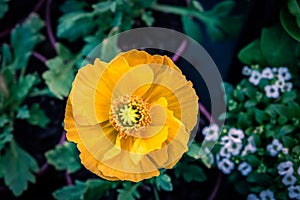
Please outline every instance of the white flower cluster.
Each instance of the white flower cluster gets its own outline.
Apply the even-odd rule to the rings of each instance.
[[[271,85],[266,85],[264,88],[267,97],[270,98],[277,98],[280,96],[280,92],[284,92],[289,91],[292,89],[293,85],[291,82],[288,82],[292,77],[287,67],[272,68],[268,67],[264,68],[261,72],[255,69],[252,69],[247,66],[244,66],[242,70],[242,74],[246,76],[249,76],[249,82],[256,86],[260,83],[261,79],[265,79],[270,80]]]
[[[277,168],[278,172],[279,175],[283,177],[282,179],[282,183],[286,186],[288,186],[288,194],[291,199],[298,199],[300,200],[300,185],[295,185],[295,184],[297,180],[295,176],[293,175],[294,171],[294,167],[293,162],[289,161],[285,161],[280,163]],[[300,175],[300,168],[299,166],[297,173],[298,172],[299,177]]]
[[[241,129],[231,128],[230,128],[228,132],[228,135],[223,136],[221,139],[220,143],[222,146],[219,153],[216,156],[217,163],[217,167],[225,174],[230,174],[233,169],[234,169],[235,165],[233,161],[231,159],[232,156],[236,156],[240,155],[244,156],[250,153],[253,153],[257,151],[257,150],[253,137],[249,137],[247,140],[247,144],[246,144],[243,149],[243,140],[245,140],[245,136],[243,131]],[[244,162],[239,163],[238,170],[243,176],[247,176],[252,170],[252,166],[248,163],[246,161],[242,161]]]
[[[273,158],[274,157],[283,149],[283,146],[278,139],[273,139],[272,143],[267,145],[267,150]]]
[[[260,192],[259,197],[258,197],[254,194],[250,194],[247,196],[247,200],[275,200],[274,194],[273,191],[272,191],[269,189],[265,190],[264,190]]]

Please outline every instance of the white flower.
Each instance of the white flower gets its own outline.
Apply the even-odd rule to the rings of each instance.
[[[227,145],[231,143],[231,141],[229,137],[227,136],[223,136],[221,139],[220,144],[225,145]]]
[[[231,157],[231,153],[228,147],[228,145],[223,146],[220,150],[220,156],[224,157],[229,159]]]
[[[299,200],[300,198],[300,185],[295,185],[297,186],[290,186],[288,189],[289,193],[289,197],[292,199],[297,199]]]
[[[230,153],[235,156],[239,155],[240,151],[242,148],[242,143],[240,142],[233,142],[227,147]]]
[[[278,165],[277,170],[278,168],[278,173],[279,175],[292,174],[294,170],[293,167],[293,163],[290,161],[285,161],[287,162],[282,162]]]
[[[278,77],[278,78],[275,83],[276,86],[281,89],[283,88],[285,84],[285,81],[282,77]]]
[[[264,89],[267,97],[270,98],[278,98],[280,94],[279,92],[279,88],[275,85],[266,85]]]
[[[258,85],[261,79],[261,75],[259,71],[255,70],[254,69],[251,73],[251,76],[249,78],[249,82],[253,84],[254,85]]]
[[[267,67],[263,69],[262,74],[262,78],[273,79],[274,77],[274,75],[271,68],[269,67]]]
[[[274,195],[274,193],[270,190],[269,189],[261,191],[259,195],[261,200],[275,200]]]
[[[285,175],[282,180],[283,184],[287,186],[294,185],[297,179],[291,174],[285,174]]]
[[[250,194],[247,196],[247,200],[259,200],[259,198],[254,194]]]
[[[279,70],[275,67],[273,69],[272,67],[272,72],[275,73]]]
[[[282,151],[280,150],[284,147],[283,146],[279,141],[278,139],[273,139],[272,143],[268,145],[267,146],[267,150],[270,154],[270,155],[274,157],[275,156],[277,155],[279,151]]]
[[[285,83],[281,89],[281,92],[291,91],[293,86],[294,85],[290,82],[285,82]]]
[[[248,142],[246,146],[244,148],[244,150],[243,150],[241,155],[244,156],[250,153],[255,153],[257,150],[257,148],[255,144],[253,136],[250,136],[247,140]]]
[[[300,175],[300,167],[299,165],[298,172],[297,170],[299,177]]]
[[[277,73],[278,71],[278,76],[284,79],[285,80],[290,80],[291,79],[291,75],[287,67],[279,67]]]
[[[239,164],[238,169],[241,173],[243,176],[247,176],[252,170],[252,166],[246,162],[243,162]]]
[[[219,133],[219,128],[217,124],[210,124],[210,126],[203,128],[202,133],[205,137],[205,140],[208,141],[216,141],[218,139]]]
[[[242,142],[243,137],[244,139],[244,134],[242,130],[241,129],[231,128],[228,133],[228,135],[230,139],[231,140],[235,143],[239,143]]]
[[[288,148],[282,148],[282,153],[287,155],[289,151]]]
[[[247,67],[249,66],[244,66],[242,70],[242,74],[246,76],[249,76],[250,75],[252,71],[251,68]]]
[[[234,163],[230,160],[226,158],[224,158],[220,161],[219,161],[217,165],[220,170],[225,174],[230,174],[231,172],[234,168]]]

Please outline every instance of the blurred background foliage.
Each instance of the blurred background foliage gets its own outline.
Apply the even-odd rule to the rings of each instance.
[[[222,197],[242,198],[246,193],[238,188],[239,193],[235,192],[232,184],[227,186],[227,180],[220,186],[222,177],[209,158],[199,159],[203,153],[198,150],[203,138],[200,132],[189,151],[173,170],[162,171],[160,176],[139,183],[123,182],[111,182],[100,179],[82,167],[74,144],[66,142],[62,124],[66,99],[69,93],[76,71],[81,67],[81,63],[96,46],[104,40],[99,57],[109,60],[116,53],[123,50],[118,45],[118,41],[106,40],[110,36],[136,27],[155,26],[164,27],[180,31],[202,44],[216,62],[225,80],[235,84],[242,78],[240,74],[242,63],[249,65],[258,64],[262,66],[299,66],[300,13],[299,4],[296,0],[280,1],[252,1],[248,0],[236,1],[202,1],[192,0],[188,1],[148,0],[113,0],[109,1],[97,0],[72,0],[56,1],[46,0],[30,1],[0,0],[0,143],[0,194],[5,199],[29,199],[35,197],[46,199],[72,200],[79,199],[118,199],[123,200],[140,199],[172,199],[185,198],[192,199]],[[200,130],[210,122],[203,117],[200,121]],[[200,100],[206,102],[208,97],[202,95]],[[231,120],[231,126],[234,126],[235,120]],[[179,60],[177,64],[180,66],[183,61]]]

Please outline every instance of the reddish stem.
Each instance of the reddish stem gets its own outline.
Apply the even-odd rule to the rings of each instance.
[[[51,2],[53,1],[49,0],[48,0],[46,6],[46,27],[48,36],[51,44],[56,53],[57,53],[56,42],[52,29],[51,24],[51,18],[50,14]]]
[[[173,62],[177,62],[180,57],[186,48],[187,46],[187,42],[188,44],[187,40],[183,40],[180,45],[178,49],[177,50],[177,51],[172,57]]]
[[[223,176],[224,175],[220,172],[219,172],[216,183],[215,184],[214,190],[213,191],[208,198],[208,200],[213,200],[215,199],[221,185],[222,180]]]
[[[200,112],[201,112],[210,123],[214,123],[215,121],[211,115],[203,105],[199,102],[199,104],[198,102]]]
[[[34,8],[29,14],[30,15],[35,12],[38,12],[41,8],[45,1],[46,0],[40,0],[36,5]],[[14,27],[10,27],[1,32],[0,33],[0,38],[9,35],[15,26]],[[17,23],[21,23],[25,20],[23,19],[21,20],[19,20],[21,21]]]
[[[73,185],[73,182],[71,177],[68,171],[65,172],[65,178],[68,186],[69,185]]]
[[[45,64],[47,62],[47,58],[41,54],[37,52],[32,52],[32,56],[41,61],[41,62]]]

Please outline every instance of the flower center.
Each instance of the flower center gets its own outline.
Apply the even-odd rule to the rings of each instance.
[[[129,135],[133,136],[137,136],[139,130],[149,125],[151,121],[151,119],[149,111],[150,105],[142,99],[136,96],[125,95],[117,98],[112,102],[111,109],[109,113],[109,118],[110,122],[115,129],[120,132],[120,136],[125,138]]]

